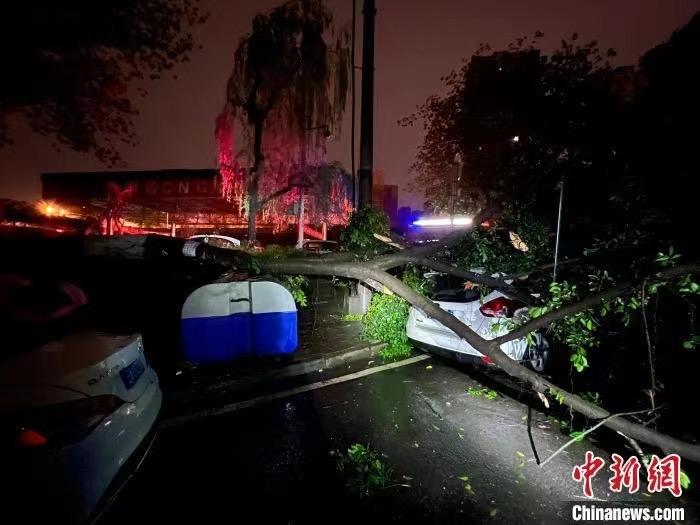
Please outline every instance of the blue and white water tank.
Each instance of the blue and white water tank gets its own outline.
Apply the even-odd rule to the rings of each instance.
[[[182,309],[182,346],[185,360],[196,363],[228,361],[240,356],[273,356],[293,353],[298,348],[297,312],[294,300],[290,292],[280,284],[272,281],[246,280],[248,281],[207,284],[193,291],[187,298]]]

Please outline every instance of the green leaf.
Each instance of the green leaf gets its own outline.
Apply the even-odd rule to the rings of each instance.
[[[536,318],[541,316],[543,311],[543,308],[539,307],[533,307],[528,310],[528,315],[532,318]]]
[[[583,431],[574,431],[569,434],[569,436],[575,440],[576,442],[580,442],[584,440],[585,439],[585,435]]]
[[[686,349],[692,350],[696,348],[700,343],[700,335],[693,335],[691,338],[683,342],[682,346]]]
[[[575,369],[580,373],[588,366],[588,361],[581,348],[578,352],[571,355],[570,360]]]
[[[691,485],[691,481],[689,477],[685,471],[681,470],[680,475],[680,483],[681,487],[685,490],[689,489],[690,485]]]

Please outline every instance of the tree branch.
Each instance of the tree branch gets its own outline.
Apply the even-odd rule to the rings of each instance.
[[[392,253],[377,257],[367,262],[370,266],[377,269],[386,270],[421,259],[431,256],[439,251],[453,247],[463,240],[465,232],[462,231],[451,234],[439,241],[424,244],[408,248]]]
[[[499,345],[522,337],[533,331],[549,326],[554,322],[570,315],[580,312],[597,305],[604,300],[617,297],[637,287],[646,280],[653,279],[672,279],[690,273],[696,273],[700,268],[700,264],[693,263],[679,266],[658,272],[653,277],[646,277],[637,283],[625,283],[585,298],[580,301],[552,311],[540,317],[534,319],[508,333],[492,340]]]
[[[272,200],[279,197],[283,195],[289,191],[295,186],[291,185],[287,185],[287,186],[270,194],[262,199],[259,200],[259,206],[261,207],[265,205]]]
[[[521,301],[528,305],[532,303],[532,298],[518,290],[511,285],[502,280],[486,275],[464,270],[442,262],[427,258],[417,260],[416,264],[429,267],[439,272],[444,273],[468,280],[501,291],[510,297]]]
[[[605,423],[613,418],[650,413],[656,409],[649,409],[645,410],[612,414],[595,425],[586,430],[579,436],[572,438],[538,465],[542,467],[575,442],[580,441],[586,436],[605,424]],[[630,441],[635,441],[629,438],[620,432],[617,432]]]
[[[548,263],[539,266],[529,271],[521,272],[507,275],[502,278],[505,280],[517,280],[529,277],[530,275],[539,273],[543,272],[547,270],[553,269],[555,263]],[[558,267],[568,266],[580,262],[586,262],[583,257],[578,257],[564,260],[557,263]]]
[[[454,232],[438,242],[405,248],[393,253],[378,257],[367,263],[375,269],[386,270],[406,264],[411,264],[427,267],[439,272],[448,274],[499,290],[513,298],[523,301],[527,304],[531,304],[532,299],[504,281],[490,276],[461,269],[451,265],[431,258],[436,252],[453,247],[464,239],[465,232]]]

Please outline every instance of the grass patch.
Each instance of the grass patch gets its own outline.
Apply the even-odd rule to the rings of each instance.
[[[371,340],[386,342],[387,346],[378,353],[383,360],[396,360],[405,358],[410,356],[412,348],[406,334],[406,324],[409,306],[407,302],[395,295],[380,293],[374,293],[369,308],[363,319],[364,325],[364,338]]]
[[[387,487],[391,482],[391,478],[393,470],[382,460],[378,453],[359,443],[355,443],[348,449],[346,453],[340,456],[337,466],[339,472],[342,472],[346,478],[349,486],[358,491],[363,495],[368,495],[374,490]]]
[[[489,389],[485,387],[480,388],[476,387],[469,387],[467,390],[467,394],[473,397],[485,397],[486,399],[493,400],[497,398],[499,394],[495,390]]]

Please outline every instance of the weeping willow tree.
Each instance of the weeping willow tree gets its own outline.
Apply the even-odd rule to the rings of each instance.
[[[223,192],[237,196],[248,217],[248,241],[254,243],[256,236],[256,219],[264,205],[291,190],[300,191],[295,179],[301,169],[320,165],[325,155],[325,141],[328,134],[339,134],[349,86],[350,68],[349,34],[347,30],[335,33],[332,14],[320,0],[291,0],[265,14],[257,15],[253,21],[251,33],[242,39],[235,53],[233,69],[227,85],[227,103],[217,121],[217,139]],[[233,130],[236,119],[243,127],[244,146],[239,152],[234,150]]]

